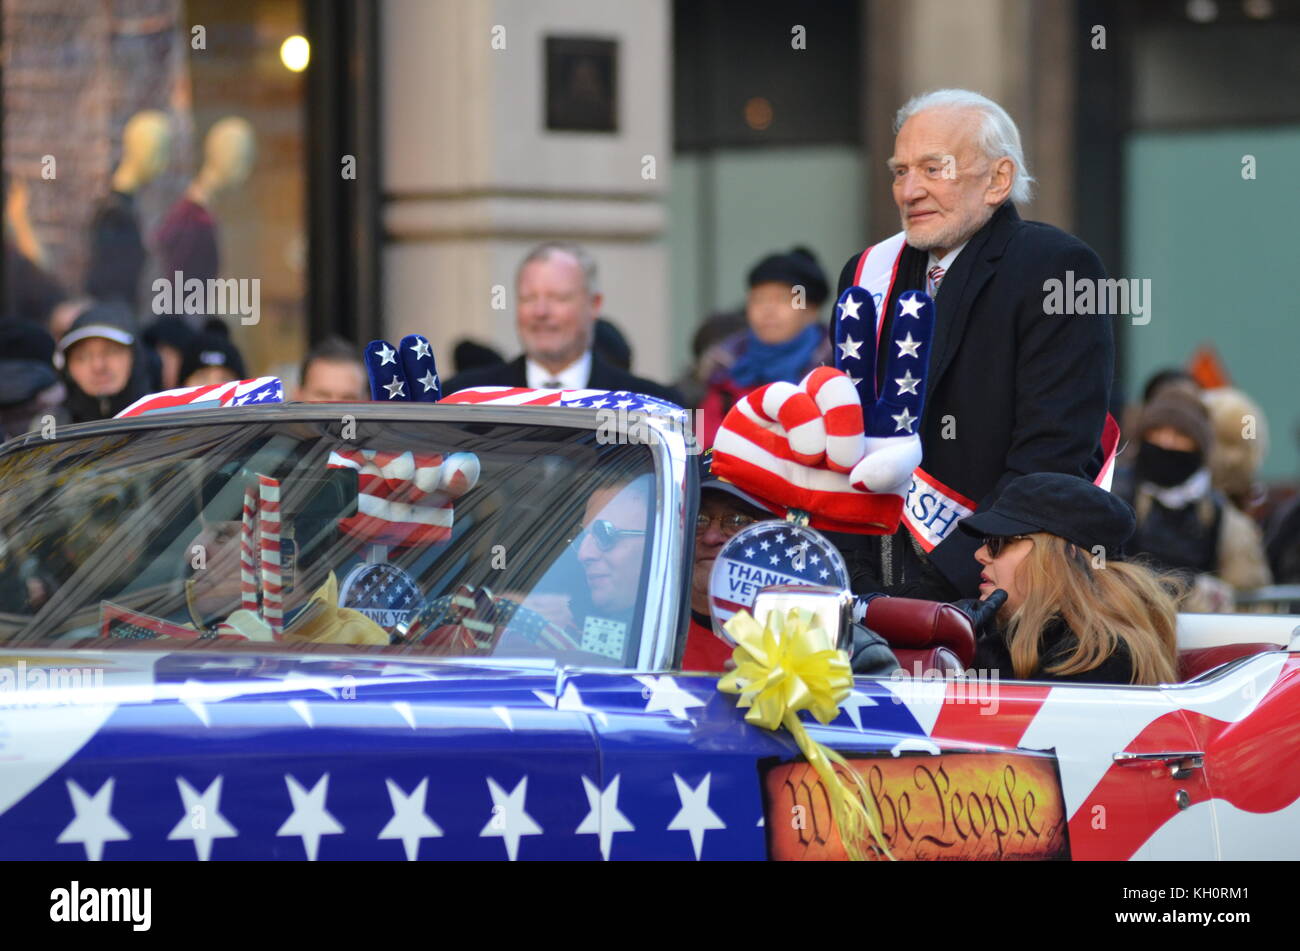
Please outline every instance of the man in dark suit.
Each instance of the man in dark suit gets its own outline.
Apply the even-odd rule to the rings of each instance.
[[[1033,472],[1061,472],[1095,480],[1103,464],[1101,445],[1113,375],[1114,343],[1110,316],[1059,314],[1047,293],[1054,280],[1076,288],[1105,279],[1102,263],[1086,243],[1052,226],[1020,219],[1013,202],[1028,200],[1030,183],[1014,122],[995,102],[964,90],[943,90],[914,98],[897,113],[895,151],[889,161],[903,232],[849,259],[840,277],[837,295],[856,283],[870,290],[885,314],[878,340],[877,387],[907,386],[908,380],[884,380],[885,353],[899,296],[906,290],[924,290],[936,298],[936,318],[920,431],[924,456],[907,496],[902,523],[895,535],[846,543],[857,590],[944,600],[977,596],[981,570],[973,555],[982,542],[954,529],[961,517],[989,508],[1012,478]]]
[[[674,390],[635,376],[609,363],[591,350],[595,325],[604,299],[598,288],[595,262],[580,245],[550,241],[532,250],[522,262],[517,275],[517,328],[524,353],[508,363],[465,371],[447,382],[443,390],[446,395],[473,386],[509,386],[541,388],[626,390],[679,403],[683,400]]]

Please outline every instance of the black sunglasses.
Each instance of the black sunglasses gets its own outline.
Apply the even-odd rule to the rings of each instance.
[[[591,525],[579,532],[575,539],[576,545],[581,546],[587,535],[591,536],[602,551],[611,551],[623,537],[646,535],[645,530],[619,529],[607,520],[599,519],[592,522]]]
[[[996,558],[1000,556],[1004,549],[1014,542],[1023,539],[1031,537],[1027,535],[1014,535],[1012,536],[988,536],[983,539],[984,546],[988,548],[991,557]]]

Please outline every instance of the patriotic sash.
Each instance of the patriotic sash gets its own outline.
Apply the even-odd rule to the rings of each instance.
[[[974,512],[979,503],[964,496],[918,466],[915,470],[903,506],[902,521],[922,548],[929,553],[950,534],[958,521]],[[892,297],[902,253],[906,243],[905,232],[900,232],[864,250],[858,259],[854,282],[872,296],[877,315],[876,337],[877,349],[883,328],[884,309]],[[1108,412],[1101,437],[1103,464],[1093,483],[1109,491],[1113,478],[1113,468],[1120,435],[1118,424]]]

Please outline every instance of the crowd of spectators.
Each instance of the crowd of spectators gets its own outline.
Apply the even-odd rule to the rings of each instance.
[[[726,412],[742,396],[775,379],[797,382],[812,368],[832,361],[823,321],[829,286],[816,257],[802,247],[765,256],[750,269],[744,307],[709,315],[694,334],[692,366],[670,387],[632,376],[632,347],[613,321],[598,314],[601,301],[584,282],[595,269],[578,246],[548,242],[522,263],[519,278],[553,282],[534,292],[521,307],[519,335],[523,352],[511,362],[490,346],[465,339],[456,346],[445,393],[470,385],[497,384],[635,389],[700,410],[702,444],[707,446]],[[1269,439],[1263,414],[1245,393],[1230,387],[1202,388],[1188,372],[1170,368],[1152,376],[1139,401],[1128,409],[1113,489],[1136,511],[1137,529],[1128,550],[1186,580],[1185,611],[1231,611],[1236,592],[1300,581],[1300,498],[1265,507],[1257,475]],[[57,285],[30,261],[31,273],[42,274],[39,289],[16,290],[22,300],[42,297],[45,314],[20,307],[0,323],[0,431],[7,439],[52,421],[57,425],[109,418],[142,395],[164,389],[241,379],[253,375],[221,319],[212,318],[196,330],[182,317],[162,316],[140,326],[125,301],[65,298],[48,290]],[[355,343],[333,336],[314,346],[302,362],[293,398],[308,401],[351,401],[369,399],[365,368]]]

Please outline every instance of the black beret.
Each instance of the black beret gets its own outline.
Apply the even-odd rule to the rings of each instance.
[[[1134,511],[1126,502],[1110,492],[1079,477],[1060,473],[1035,473],[1018,477],[1010,482],[990,509],[964,518],[958,524],[962,531],[976,537],[1007,536],[1044,532],[1064,538],[1089,551],[1101,545],[1107,557],[1117,559],[1123,557],[1123,545],[1134,533],[1136,524]]]

